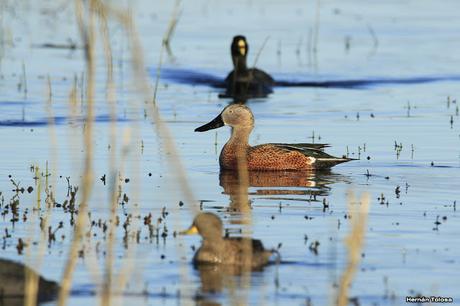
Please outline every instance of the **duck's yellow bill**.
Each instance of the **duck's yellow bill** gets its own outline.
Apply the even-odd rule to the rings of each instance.
[[[238,43],[239,50],[242,56],[243,54],[243,57],[246,53],[246,44],[244,40],[239,40]]]
[[[189,235],[198,234],[198,230],[196,226],[194,225],[193,225],[188,229],[180,232],[179,234],[184,235]]]

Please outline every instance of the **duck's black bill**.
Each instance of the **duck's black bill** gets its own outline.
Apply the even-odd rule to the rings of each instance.
[[[224,126],[224,122],[223,122],[221,114],[220,113],[217,117],[210,122],[206,124],[195,129],[195,132],[202,132],[206,131]]]

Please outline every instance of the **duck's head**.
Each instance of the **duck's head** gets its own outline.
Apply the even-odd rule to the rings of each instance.
[[[236,35],[233,39],[231,47],[231,51],[232,57],[242,57],[240,56],[246,57],[248,52],[248,45],[245,36],[240,35]]]
[[[231,104],[224,108],[224,109],[218,116],[208,123],[195,129],[195,132],[203,132],[209,130],[218,128],[227,125],[233,128],[253,128],[254,124],[254,117],[251,111],[247,106],[240,104]]]
[[[198,234],[202,236],[206,240],[212,240],[221,239],[222,235],[223,227],[222,222],[218,216],[212,213],[208,212],[204,212],[197,215],[188,230],[181,232],[181,234],[188,235],[194,234]]]

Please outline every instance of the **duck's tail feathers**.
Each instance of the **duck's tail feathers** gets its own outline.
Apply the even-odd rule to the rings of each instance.
[[[330,168],[334,166],[342,163],[347,162],[354,160],[358,160],[356,159],[344,157],[340,157],[328,156],[329,157],[324,157],[316,158],[315,167],[318,168]]]
[[[292,144],[272,143],[269,145],[273,145],[278,148],[283,149],[289,151],[296,151],[300,152],[306,156],[311,157],[315,159],[314,166],[317,169],[327,169],[332,167],[338,164],[350,161],[355,160],[355,159],[344,156],[340,157],[336,157],[324,152],[324,148],[329,147],[329,144],[314,144],[308,143]]]
[[[294,144],[284,143],[270,143],[273,145],[284,148],[288,149],[301,150],[325,150],[323,149],[331,146],[329,144],[319,143],[298,143]]]

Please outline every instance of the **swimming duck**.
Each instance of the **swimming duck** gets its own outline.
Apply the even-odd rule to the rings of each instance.
[[[219,160],[221,169],[236,170],[238,167],[238,158],[244,158],[246,162],[248,170],[307,170],[329,168],[335,165],[353,160],[345,157],[335,157],[328,154],[323,151],[327,144],[311,144],[305,143],[295,144],[273,143],[251,146],[248,143],[249,136],[254,126],[254,117],[251,111],[247,106],[240,104],[230,104],[214,119],[210,122],[195,129],[196,132],[201,132],[221,127],[227,125],[232,127],[231,137],[221,151]]]
[[[272,87],[274,86],[275,82],[273,78],[265,72],[256,68],[247,68],[247,56],[249,49],[248,44],[244,36],[239,35],[234,37],[231,46],[231,55],[234,69],[228,75],[225,80],[226,93],[219,97],[232,97],[238,100],[244,101],[249,98],[265,97],[269,94],[273,92]]]
[[[194,256],[193,261],[195,265],[206,264],[221,264],[239,266],[244,266],[246,262],[251,269],[259,269],[268,264],[270,257],[277,251],[264,249],[262,241],[248,238],[230,238],[222,236],[223,230],[222,222],[218,216],[209,212],[202,212],[195,217],[193,223],[188,230],[180,233],[186,235],[197,234],[201,235],[203,239],[201,247],[197,251]],[[248,244],[252,246],[251,251],[251,256],[245,256],[245,248]],[[244,261],[249,259],[250,262]]]

